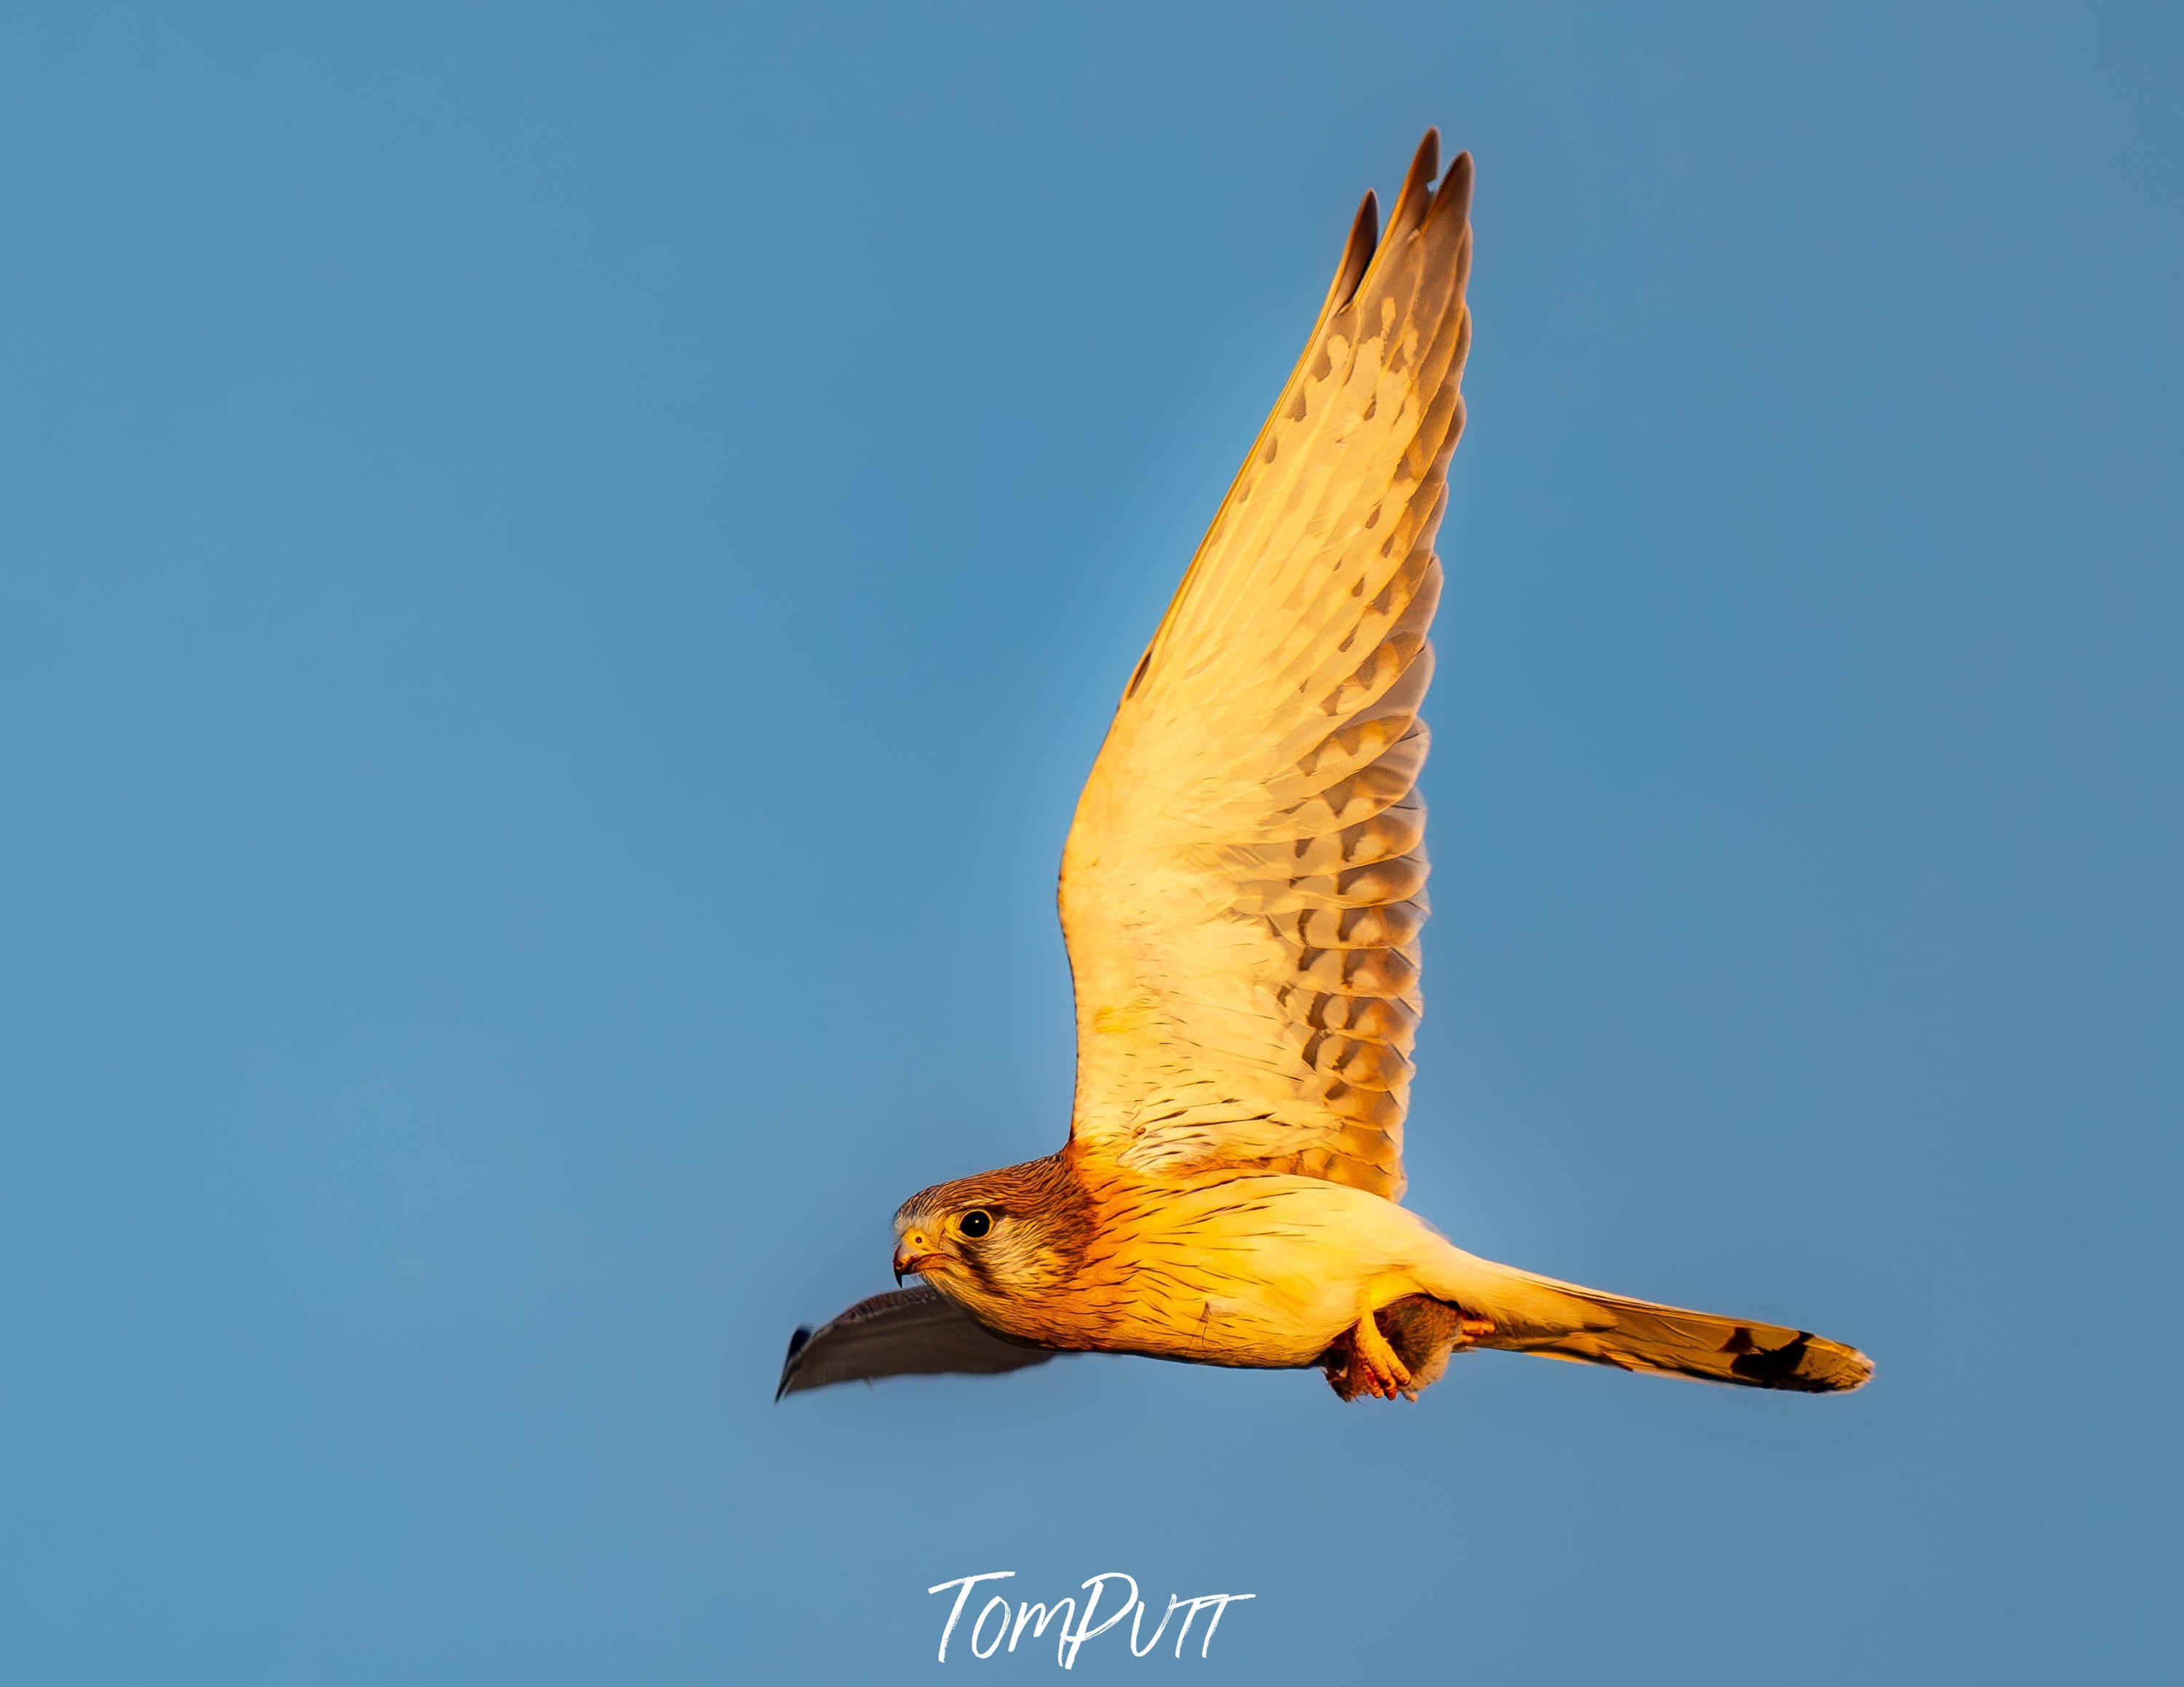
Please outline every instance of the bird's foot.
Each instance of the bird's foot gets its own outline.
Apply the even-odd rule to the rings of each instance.
[[[1443,1375],[1451,1355],[1494,1337],[1499,1327],[1491,1320],[1420,1293],[1400,1299],[1376,1312],[1371,1321],[1409,1377],[1400,1392],[1412,1399]],[[1344,1332],[1320,1358],[1320,1366],[1334,1392],[1346,1401],[1364,1394],[1385,1398],[1388,1391],[1361,1350],[1357,1327]]]
[[[1400,1395],[1416,1400],[1417,1395],[1411,1372],[1384,1336],[1369,1310],[1351,1331],[1351,1360],[1350,1380],[1355,1391],[1390,1400]]]

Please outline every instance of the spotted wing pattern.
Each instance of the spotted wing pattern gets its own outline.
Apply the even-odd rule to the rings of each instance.
[[[1433,543],[1446,497],[1445,471],[1464,421],[1459,382],[1468,345],[1470,158],[1461,154],[1435,191],[1439,137],[1429,131],[1376,244],[1374,200],[1367,195],[1312,336],[1128,684],[1081,800],[1064,855],[1059,902],[1076,985],[1079,1059],[1072,1137],[1079,1155],[1150,1172],[1225,1164],[1316,1175],[1396,1198],[1403,1187],[1401,1148],[1419,1001],[1418,930],[1427,914],[1424,810],[1414,789],[1429,739],[1418,712],[1433,668],[1428,632],[1442,580]]]

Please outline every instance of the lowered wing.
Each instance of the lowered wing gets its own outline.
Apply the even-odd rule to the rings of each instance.
[[[962,1308],[932,1288],[923,1286],[883,1293],[858,1303],[816,1331],[800,1327],[791,1338],[775,1398],[839,1383],[909,1374],[987,1374],[1004,1372],[1046,1362],[1055,1351],[1013,1341],[989,1331]]]

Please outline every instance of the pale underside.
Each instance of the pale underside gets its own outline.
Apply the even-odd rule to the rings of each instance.
[[[1079,1056],[1072,1140],[1078,1154],[1154,1175],[1223,1165],[1318,1176],[1396,1199],[1402,1192],[1401,1137],[1419,1014],[1419,930],[1427,913],[1424,809],[1414,789],[1429,741],[1419,711],[1434,664],[1427,634],[1442,580],[1433,545],[1446,496],[1445,471],[1463,423],[1459,382],[1468,342],[1468,156],[1432,192],[1435,148],[1429,137],[1374,249],[1369,195],[1313,335],[1131,680],[1081,799],[1064,854],[1059,902],[1076,987]]]
[[[1059,901],[1076,986],[1079,1070],[1068,1150],[921,1192],[897,1215],[896,1271],[922,1273],[937,1292],[877,1297],[790,1346],[781,1390],[905,1371],[1011,1371],[1051,1350],[1109,1350],[1237,1366],[1320,1366],[1342,1396],[1417,1393],[1458,1347],[1476,1344],[1769,1388],[1839,1393],[1872,1374],[1864,1355],[1802,1331],[1604,1294],[1467,1254],[1393,1202],[1400,1198],[1428,869],[1417,782],[1428,743],[1419,712],[1433,667],[1428,634],[1442,581],[1434,545],[1464,411],[1458,388],[1468,343],[1468,157],[1433,191],[1438,141],[1429,133],[1376,246],[1369,194],[1306,348],[1125,691],[1065,846]]]

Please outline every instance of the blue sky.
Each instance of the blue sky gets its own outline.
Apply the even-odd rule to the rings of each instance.
[[[2164,1660],[2176,1519],[2179,847],[2177,24],[2154,8],[725,7],[16,8],[0,20],[0,1656],[25,1682],[861,1682],[935,1672],[944,1578],[1001,1568],[1045,1598],[1115,1568],[1167,1595],[1236,1591],[1203,1679],[1299,1680],[1353,1668],[1479,1683],[2145,1680]],[[1072,1051],[1052,880],[1072,806],[1117,694],[1311,321],[1359,192],[1390,189],[1428,122],[1479,159],[1471,428],[1453,468],[1428,791],[1436,865],[1410,1201],[1473,1249],[1616,1290],[1803,1324],[1867,1348],[1880,1378],[1849,1400],[1751,1395],[1488,1355],[1404,1410],[1341,1406],[1318,1379],[1084,1359],[996,1381],[916,1380],[770,1403],[788,1331],[886,1284],[889,1214],[910,1191],[1061,1142]],[[1187,1666],[1123,1657],[1109,1636],[1077,1666],[1100,1679]],[[943,1671],[1044,1675],[1027,1649]]]

